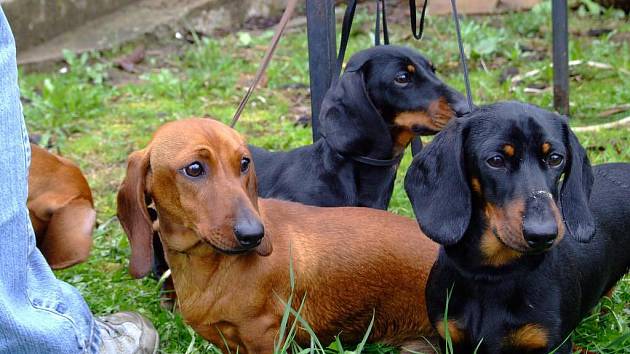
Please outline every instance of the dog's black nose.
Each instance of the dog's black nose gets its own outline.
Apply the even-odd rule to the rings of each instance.
[[[242,247],[247,248],[252,248],[258,246],[264,236],[264,228],[263,224],[259,221],[255,219],[251,218],[246,219],[237,221],[234,227],[234,233],[238,241]]]
[[[557,236],[558,232],[558,228],[555,220],[547,220],[536,223],[525,223],[523,233],[528,245],[535,250],[542,251],[551,247]]]

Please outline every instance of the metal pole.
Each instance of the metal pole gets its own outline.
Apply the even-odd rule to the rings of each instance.
[[[553,47],[553,74],[554,96],[554,107],[560,114],[569,115],[569,77],[568,54],[568,20],[567,13],[568,11],[567,0],[552,0],[552,25]]]
[[[335,25],[334,0],[306,0],[307,33],[308,39],[309,61],[309,68],[311,99],[313,142],[319,138],[318,127],[318,117],[323,99],[326,92],[330,86],[332,78],[336,70],[336,40]]]

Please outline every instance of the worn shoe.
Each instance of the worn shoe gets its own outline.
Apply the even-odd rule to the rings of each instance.
[[[101,344],[99,352],[103,354],[153,354],[157,353],[159,342],[159,336],[156,330],[150,321],[138,314],[133,312],[120,312],[95,319],[101,338]]]

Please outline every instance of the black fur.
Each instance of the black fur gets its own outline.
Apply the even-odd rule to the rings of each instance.
[[[436,76],[430,63],[416,51],[405,47],[391,46],[377,46],[357,53],[349,61],[342,77],[326,94],[319,119],[321,132],[325,139],[320,139],[311,145],[284,152],[270,152],[250,145],[258,176],[259,195],[321,206],[362,206],[386,210],[392,194],[397,166],[372,166],[356,161],[351,157],[362,156],[383,160],[398,158],[394,150],[392,131],[395,117],[401,112],[414,111],[427,111],[433,101],[443,98],[457,115],[467,111],[463,96],[439,80]],[[393,80],[397,74],[407,70],[407,65],[414,65],[414,72],[410,73],[412,81],[404,88],[398,87]],[[438,131],[425,127],[418,127],[418,134],[434,134]]]
[[[431,145],[415,158],[406,177],[405,186],[422,230],[431,238],[444,245],[430,275],[426,292],[429,316],[434,326],[445,316],[447,292],[452,288],[452,296],[448,305],[448,318],[460,332],[462,339],[454,344],[455,353],[472,353],[480,342],[478,353],[547,353],[561,346],[557,353],[571,353],[572,346],[570,338],[563,343],[580,321],[630,268],[630,255],[626,247],[630,240],[630,164],[606,164],[591,168],[585,152],[568,126],[565,118],[531,105],[513,102],[506,102],[483,107],[456,121],[439,134]],[[480,246],[483,234],[488,231],[489,223],[483,208],[489,203],[503,209],[519,197],[524,203],[523,215],[516,215],[524,226],[529,218],[545,222],[545,209],[560,206],[566,228],[566,236],[545,250],[508,248],[518,251],[518,256],[504,264],[490,264]],[[527,324],[540,326],[547,335],[530,337],[531,343],[544,340],[545,346],[527,349],[516,345],[511,339],[516,330]],[[504,156],[505,166],[498,168],[490,166],[489,158],[498,154]],[[557,153],[565,157],[561,165],[553,168],[548,161],[551,153]],[[516,150],[513,157],[506,156],[500,147],[509,144]],[[548,203],[529,208],[529,204],[544,196],[549,196]],[[541,153],[540,145],[550,141],[552,148],[548,154]],[[471,179],[479,179],[481,192],[473,191]]]

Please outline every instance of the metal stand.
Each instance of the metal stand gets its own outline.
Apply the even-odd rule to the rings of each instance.
[[[335,4],[335,0],[306,0],[307,33],[308,37],[309,63],[309,68],[311,99],[313,141],[319,139],[318,127],[319,125],[318,118],[321,105],[325,94],[331,84],[332,77],[335,73],[336,59],[336,41],[335,18],[334,8]]]
[[[568,55],[568,19],[567,15],[568,9],[567,0],[552,0],[552,25],[553,47],[553,69],[554,101],[554,107],[560,114],[569,115],[569,78]]]

